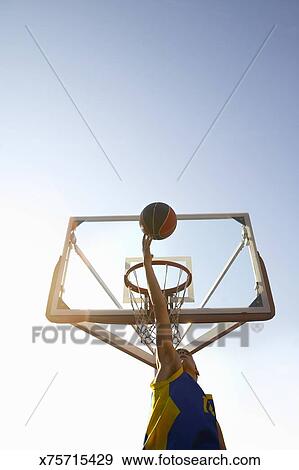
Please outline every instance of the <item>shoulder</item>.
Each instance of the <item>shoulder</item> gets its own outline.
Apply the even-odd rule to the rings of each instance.
[[[180,366],[175,369],[177,370],[171,371],[173,372],[163,369],[158,370],[156,376],[151,385],[152,388],[155,389],[165,386],[181,377],[184,371],[183,372],[183,368],[180,364]]]

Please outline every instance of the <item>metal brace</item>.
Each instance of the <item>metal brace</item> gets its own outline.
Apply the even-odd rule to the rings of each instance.
[[[244,244],[244,246],[248,246],[249,244],[249,237],[247,227],[244,226],[242,230],[242,241]]]

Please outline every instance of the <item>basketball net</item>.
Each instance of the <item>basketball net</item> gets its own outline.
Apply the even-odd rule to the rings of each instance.
[[[130,273],[125,275],[125,283],[129,290],[130,302],[135,315],[136,325],[135,329],[140,337],[142,343],[148,346],[156,345],[156,331],[155,314],[148,290],[140,287],[137,273],[137,269],[140,265],[130,268]],[[179,325],[180,313],[184,301],[187,288],[191,283],[191,273],[189,273],[185,282],[181,283],[181,279],[183,272],[189,271],[183,266],[166,260],[159,262],[165,266],[164,286],[161,290],[164,296],[168,311],[172,334],[172,340],[175,347],[178,347],[182,339]],[[176,287],[170,289],[166,287],[168,270],[169,266],[174,267],[178,270],[178,277]],[[134,284],[128,280],[129,275],[134,275]]]

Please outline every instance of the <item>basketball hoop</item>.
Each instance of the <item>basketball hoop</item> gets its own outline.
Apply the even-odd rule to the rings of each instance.
[[[165,272],[162,292],[165,298],[172,330],[172,336],[173,344],[178,346],[181,340],[181,335],[179,329],[179,317],[182,306],[184,302],[186,290],[190,285],[192,281],[192,274],[186,266],[169,260],[152,260],[152,266],[165,266]],[[136,330],[140,337],[142,342],[147,345],[155,344],[156,340],[156,330],[154,310],[150,297],[148,289],[144,287],[140,286],[137,273],[144,267],[143,263],[138,263],[128,269],[124,277],[124,282],[129,291],[131,304],[136,320]],[[168,275],[170,270],[178,271],[177,276],[177,282],[175,287],[166,287]],[[185,281],[180,281],[184,273],[186,277]],[[130,276],[134,276],[135,283],[130,280]]]

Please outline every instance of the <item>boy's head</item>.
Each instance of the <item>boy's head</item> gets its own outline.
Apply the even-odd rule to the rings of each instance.
[[[191,375],[196,381],[198,379],[199,373],[195,362],[193,358],[191,353],[185,349],[181,348],[177,350],[177,354],[178,352],[184,371],[185,371]]]

